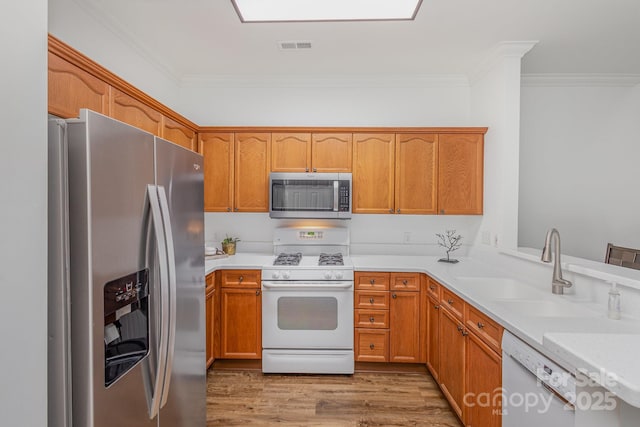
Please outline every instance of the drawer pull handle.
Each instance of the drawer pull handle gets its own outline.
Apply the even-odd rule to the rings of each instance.
[[[407,281],[406,279],[402,281],[402,284],[406,286],[408,285],[408,279]]]
[[[374,350],[375,346],[372,342],[370,345],[371,346],[369,346],[371,350]]]
[[[435,292],[436,291],[436,287],[434,285],[430,285],[432,286],[429,286],[430,290]]]
[[[395,294],[392,294],[392,298],[395,299],[397,298],[397,294],[393,293]]]
[[[371,304],[374,304],[374,299],[372,296],[369,300]]]
[[[440,307],[439,305],[434,305],[434,309],[438,310]]]
[[[375,321],[375,317],[373,316],[372,315],[369,319],[371,323],[374,323]]]
[[[244,278],[242,275],[240,276],[239,277],[239,282],[243,282]]]
[[[481,322],[477,322],[477,325],[479,329],[483,329],[485,325],[485,324]]]
[[[463,329],[462,326],[458,325],[457,326],[457,329],[460,333]]]
[[[370,284],[373,285],[375,284],[375,279],[370,279]]]
[[[256,296],[259,296],[261,292],[262,291],[258,290],[256,292]]]
[[[464,330],[462,332],[461,330],[462,336],[466,336],[465,337],[468,335],[468,331]]]
[[[393,214],[394,212],[394,210],[393,209],[389,209],[389,212]]]
[[[449,299],[447,300],[448,304],[453,305],[454,301],[455,300]]]

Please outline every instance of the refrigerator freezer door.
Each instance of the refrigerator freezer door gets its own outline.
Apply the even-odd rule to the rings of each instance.
[[[127,336],[140,337],[148,333],[147,324],[153,324],[155,315],[140,308],[131,312],[121,311],[109,318],[105,317],[104,299],[105,285],[114,280],[150,268],[149,284],[156,280],[153,266],[147,265],[145,251],[148,205],[146,198],[147,186],[154,183],[154,143],[152,135],[88,110],[82,110],[80,119],[68,121],[69,149],[70,242],[72,318],[73,413],[74,425],[86,427],[148,427],[157,425],[158,418],[150,419],[146,397],[149,388],[144,379],[157,356],[151,344],[146,357],[126,368],[126,372],[109,385],[105,386],[105,371],[107,345],[127,340]],[[148,311],[156,305],[154,288],[149,285]],[[135,293],[135,282],[132,289],[125,284],[129,299]],[[143,349],[146,337],[137,341]]]
[[[172,228],[176,278],[175,301],[175,312],[171,316],[175,329],[175,345],[171,363],[166,371],[169,378],[163,399],[164,404],[160,412],[160,427],[203,427],[206,423],[205,309],[204,304],[205,286],[204,267],[204,197],[202,157],[198,154],[156,137],[156,184],[165,189]]]

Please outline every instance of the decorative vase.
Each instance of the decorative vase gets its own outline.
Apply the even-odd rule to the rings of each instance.
[[[228,255],[235,255],[236,251],[236,243],[234,242],[231,242],[227,243],[222,243],[222,250]]]

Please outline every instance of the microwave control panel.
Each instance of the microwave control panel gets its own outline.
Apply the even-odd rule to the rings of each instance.
[[[350,201],[350,183],[347,181],[339,181],[339,189],[338,212],[351,212]]]

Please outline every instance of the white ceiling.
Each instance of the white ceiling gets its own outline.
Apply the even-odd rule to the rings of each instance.
[[[640,0],[424,0],[415,21],[377,22],[267,23],[241,23],[230,0],[75,0],[94,10],[106,23],[180,78],[192,75],[238,75],[435,74],[470,74],[495,45],[502,41],[539,41],[523,60],[523,73],[640,74]],[[276,42],[284,40],[310,40],[313,44],[312,50],[280,51]]]

